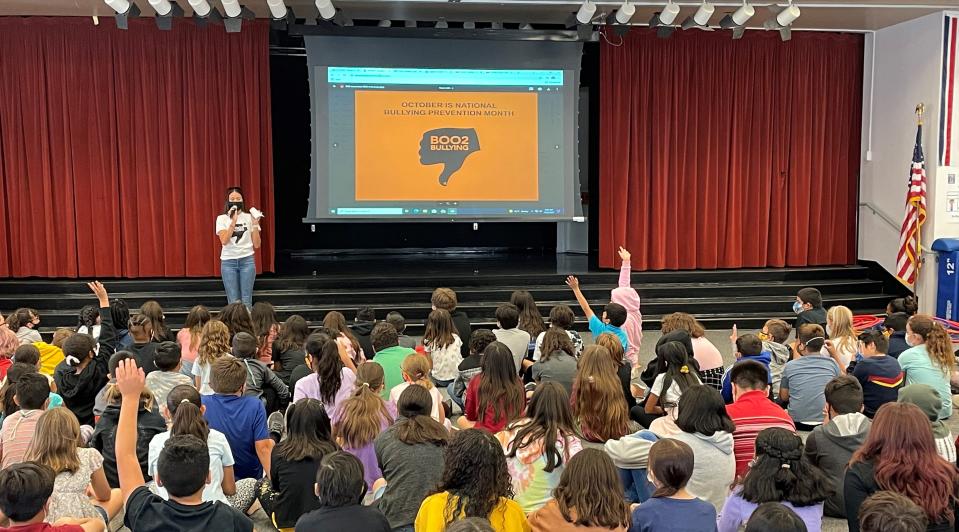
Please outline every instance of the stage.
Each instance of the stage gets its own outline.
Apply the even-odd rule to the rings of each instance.
[[[431,310],[430,295],[434,287],[445,286],[456,290],[461,308],[470,316],[475,327],[495,327],[494,310],[519,288],[531,291],[545,317],[553,305],[564,303],[571,306],[579,317],[583,316],[564,280],[567,274],[577,275],[594,310],[600,313],[617,281],[619,271],[591,268],[588,256],[525,252],[450,250],[404,250],[400,252],[302,252],[278,254],[277,268],[281,273],[260,275],[255,282],[254,301],[268,301],[275,305],[281,320],[298,313],[317,326],[328,311],[341,311],[351,320],[359,307],[373,306],[378,320],[394,309],[407,318],[411,335],[422,334],[423,321]],[[736,324],[742,328],[760,328],[765,320],[772,318],[794,319],[791,306],[798,289],[810,285],[821,289],[826,305],[845,304],[857,314],[882,313],[888,300],[901,294],[895,282],[874,265],[720,270],[632,272],[632,285],[641,295],[645,330],[658,329],[661,316],[678,310],[696,315],[708,329],[724,329]],[[164,279],[102,279],[113,298],[125,298],[132,310],[151,298],[162,304],[169,326],[179,328],[192,305],[203,304],[215,311],[227,303],[220,278],[168,278]],[[61,326],[76,327],[79,308],[95,301],[81,280],[26,279],[0,281],[0,312],[6,314],[20,306],[38,309],[45,337]],[[579,319],[576,328],[586,330],[585,320]]]

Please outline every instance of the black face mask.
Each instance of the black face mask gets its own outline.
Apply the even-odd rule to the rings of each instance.
[[[242,212],[244,208],[244,204],[241,200],[237,202],[229,202],[227,203],[227,207],[228,213],[231,208],[235,207],[237,210]]]

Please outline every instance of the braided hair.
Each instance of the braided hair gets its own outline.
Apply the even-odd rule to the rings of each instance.
[[[781,428],[767,428],[759,433],[756,440],[756,456],[753,464],[743,480],[742,495],[743,499],[757,504],[788,501],[796,507],[813,505],[823,501],[833,494],[832,481],[817,467],[810,463],[803,453],[803,442],[796,433]]]

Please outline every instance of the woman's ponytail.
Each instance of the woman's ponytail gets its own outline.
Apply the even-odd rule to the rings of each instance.
[[[170,432],[172,436],[192,435],[206,442],[209,434],[209,426],[202,414],[200,395],[194,387],[189,385],[180,385],[173,388],[167,396],[167,408],[172,418]]]
[[[940,323],[934,321],[931,329],[926,338],[926,346],[930,357],[948,376],[956,367],[956,362],[951,340],[948,334]]]

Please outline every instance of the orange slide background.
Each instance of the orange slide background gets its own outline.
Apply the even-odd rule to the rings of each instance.
[[[538,201],[538,127],[537,93],[388,91],[355,91],[356,200],[389,201],[405,200],[482,201]],[[440,185],[438,178],[443,169],[443,164],[422,165],[419,158],[420,142],[425,131],[438,128],[474,128],[477,134],[479,150],[468,155],[461,169],[454,173],[447,186]],[[402,109],[403,102],[460,102],[493,103],[498,110],[512,110],[514,116],[401,116],[384,114],[385,109]]]

